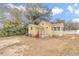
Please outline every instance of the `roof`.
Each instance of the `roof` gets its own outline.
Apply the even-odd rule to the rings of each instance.
[[[38,25],[30,24],[27,26],[32,27],[38,27]]]
[[[64,22],[52,22],[52,24],[51,22],[52,26],[64,26]]]
[[[52,26],[52,23],[42,20],[40,23],[44,22],[45,23],[48,25]]]
[[[51,22],[53,23],[45,21],[41,21],[40,23],[45,22],[47,25],[55,27],[60,26],[64,27],[64,22]],[[35,27],[39,27],[40,25],[29,24],[28,26],[31,27],[29,26]]]

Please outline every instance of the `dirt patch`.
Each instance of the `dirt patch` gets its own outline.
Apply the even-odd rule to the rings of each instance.
[[[79,55],[79,50],[78,52],[79,48],[79,36],[68,36],[58,37],[54,37],[50,38],[42,39],[33,38],[25,36],[13,36],[11,37],[5,37],[0,39],[0,55],[9,56],[18,56],[16,55],[21,56],[25,55],[23,56],[31,55],[37,55],[35,56],[42,55],[42,56],[45,55],[43,56],[50,55],[48,56],[57,55]]]

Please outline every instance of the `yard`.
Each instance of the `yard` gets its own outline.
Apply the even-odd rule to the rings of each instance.
[[[1,37],[0,40],[0,55],[5,56],[29,56],[27,55],[37,56],[41,55],[42,56],[54,56],[52,55],[56,56],[54,55],[58,56],[59,54],[59,56],[66,55],[64,56],[71,55],[79,55],[79,36],[75,35],[66,35],[68,36],[58,37],[54,37],[50,38],[42,39],[33,38],[25,36],[17,36],[5,37]]]

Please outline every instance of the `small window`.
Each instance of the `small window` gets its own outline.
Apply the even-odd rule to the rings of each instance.
[[[31,26],[31,31],[33,29]]]
[[[61,27],[62,32],[64,29],[64,27]]]
[[[44,25],[44,23],[41,24]]]
[[[54,27],[54,31],[56,31],[56,27]]]
[[[46,28],[48,28],[47,26]]]
[[[59,32],[60,28],[60,27],[57,27]]]

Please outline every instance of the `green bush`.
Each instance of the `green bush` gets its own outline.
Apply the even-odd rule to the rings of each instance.
[[[6,22],[4,22],[3,28],[4,29],[0,30],[0,36],[7,36],[18,35],[22,35],[26,34],[27,31],[26,30],[27,27],[24,25],[15,23],[8,21]]]

